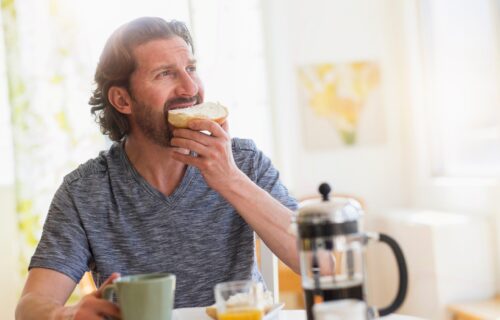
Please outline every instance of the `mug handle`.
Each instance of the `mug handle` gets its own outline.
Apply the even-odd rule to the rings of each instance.
[[[113,302],[113,294],[116,294],[117,288],[116,284],[109,284],[104,287],[102,295],[102,298],[108,301]],[[107,317],[105,319],[110,320],[114,320],[117,318],[111,317]]]
[[[113,300],[113,294],[115,294],[117,289],[116,285],[114,284],[108,284],[110,285],[106,285],[103,290],[102,297],[104,299],[112,302]]]
[[[377,235],[379,236],[379,241],[384,243],[388,245],[391,249],[395,256],[398,268],[399,278],[399,285],[398,290],[396,296],[392,302],[388,306],[383,308],[379,308],[378,312],[380,316],[384,316],[392,313],[396,311],[403,303],[405,299],[407,293],[408,285],[408,274],[407,267],[403,252],[397,242],[391,237],[385,234],[381,233]]]

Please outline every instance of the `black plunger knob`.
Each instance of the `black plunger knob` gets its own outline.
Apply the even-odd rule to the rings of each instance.
[[[322,200],[324,201],[328,201],[329,199],[329,193],[331,192],[331,188],[328,183],[322,183],[319,187],[319,192],[320,192],[322,196]]]

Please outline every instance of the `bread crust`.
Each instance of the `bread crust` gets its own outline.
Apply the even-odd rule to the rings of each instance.
[[[210,306],[206,307],[206,314],[210,317],[215,320],[217,320],[217,310],[215,305]]]
[[[174,113],[168,112],[168,122],[173,126],[179,128],[187,128],[190,121],[197,119],[206,119],[214,121],[221,124],[225,121],[228,115],[228,111],[227,108],[219,104],[220,108],[224,111],[224,116],[215,118],[199,113],[194,114],[182,113]],[[188,109],[190,108],[185,108]]]

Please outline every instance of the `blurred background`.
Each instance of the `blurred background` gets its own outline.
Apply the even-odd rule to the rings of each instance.
[[[410,290],[401,312],[431,319],[488,319],[500,317],[500,303],[494,299],[500,288],[500,244],[499,240],[500,194],[500,0],[145,0],[139,2],[119,0],[2,0],[0,22],[0,239],[0,319],[12,319],[14,309],[52,197],[64,175],[109,146],[91,117],[88,102],[93,85],[93,73],[106,38],[120,25],[139,16],[157,16],[186,22],[192,31],[200,73],[206,88],[206,100],[217,100],[229,107],[231,136],[250,138],[272,159],[288,189],[299,199],[314,195],[320,182],[329,181],[336,192],[363,200],[368,228],[389,233],[399,241],[409,262]],[[370,299],[379,306],[389,301],[395,291],[394,264],[383,248],[374,248],[369,255]],[[301,306],[287,273],[281,269],[282,297],[290,308]]]

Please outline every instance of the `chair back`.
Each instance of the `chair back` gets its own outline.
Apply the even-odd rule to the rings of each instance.
[[[269,291],[272,292],[275,301],[279,301],[279,290],[278,267],[278,259],[259,237],[255,233],[256,241],[256,253],[260,270]]]

